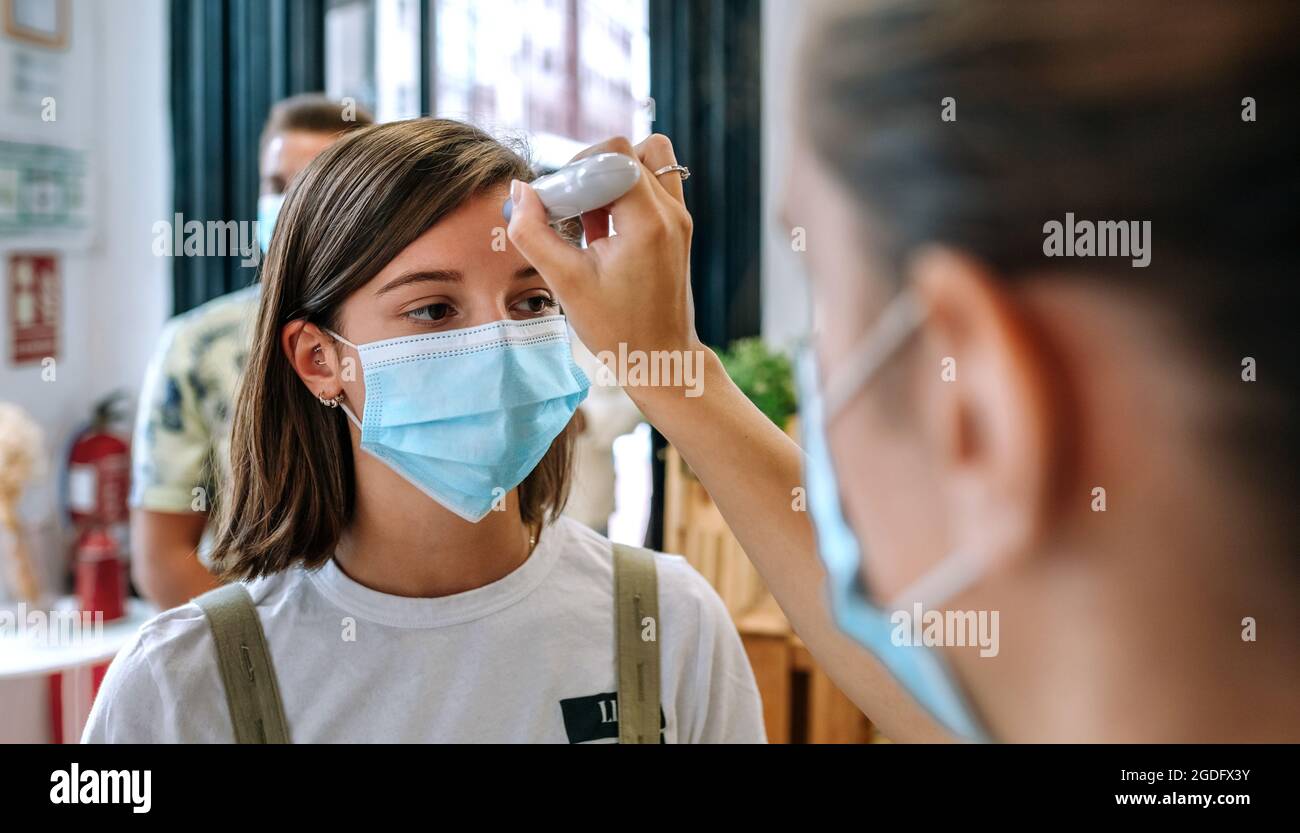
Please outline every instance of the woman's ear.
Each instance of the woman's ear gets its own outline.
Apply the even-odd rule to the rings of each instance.
[[[1033,551],[1036,538],[1041,535],[1056,484],[1053,475],[1060,432],[1049,350],[1010,290],[978,261],[946,249],[935,248],[921,252],[910,264],[911,277],[929,314],[924,329],[942,384],[926,386],[931,397],[926,428],[945,489],[952,545],[979,559],[1011,560]]]
[[[281,332],[281,345],[291,365],[304,384],[314,396],[329,399],[339,396],[343,389],[339,371],[337,354],[333,348],[334,341],[314,324],[299,320],[285,325]]]

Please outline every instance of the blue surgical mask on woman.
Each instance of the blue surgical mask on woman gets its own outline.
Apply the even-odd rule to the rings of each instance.
[[[562,315],[524,321],[506,320],[466,329],[401,337],[358,345],[327,329],[331,336],[354,348],[360,356],[366,391],[364,413],[360,419],[345,402],[343,409],[361,432],[361,447],[439,503],[464,519],[477,523],[536,467],[586,396],[590,382],[573,360],[567,321]]]
[[[285,200],[285,194],[264,194],[259,197],[258,204],[258,217],[257,222],[259,244],[263,254],[268,253],[271,238],[278,215]]]
[[[860,580],[861,552],[855,533],[844,516],[825,429],[917,328],[925,316],[916,300],[905,291],[884,311],[878,324],[826,382],[824,399],[820,390],[816,358],[813,349],[803,349],[798,368],[800,419],[803,427],[807,497],[821,558],[827,571],[831,613],[840,629],[876,656],[902,687],[947,729],[965,740],[983,741],[987,736],[939,652],[927,645],[897,644],[891,639],[896,629],[889,610],[876,606],[864,594]],[[923,601],[935,606],[975,576],[964,569],[965,559],[949,557],[929,575],[900,595],[898,601]],[[960,574],[961,583],[951,580]]]

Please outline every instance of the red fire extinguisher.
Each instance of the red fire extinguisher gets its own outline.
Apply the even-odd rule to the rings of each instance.
[[[118,391],[96,404],[91,424],[78,435],[70,450],[67,480],[67,503],[70,516],[79,532],[93,526],[109,526],[126,522],[128,518],[128,496],[130,472],[130,448],[127,438],[113,430],[123,417],[122,404],[125,394]]]
[[[76,592],[82,611],[102,612],[105,622],[124,616],[126,590],[126,570],[122,555],[126,537],[130,467],[130,448],[127,439],[114,429],[123,419],[124,393],[117,392],[96,403],[91,423],[78,434],[70,450],[65,493],[68,511],[77,535],[73,556]]]
[[[121,554],[126,544],[130,471],[130,447],[125,435],[113,429],[123,421],[125,393],[117,392],[96,403],[91,423],[77,434],[68,453],[68,464],[63,485],[64,500],[76,534],[73,556],[75,592],[80,609],[93,615],[100,614],[104,623],[120,619],[126,615],[127,597],[127,569]],[[48,682],[54,742],[64,742],[64,674],[53,674]],[[107,669],[106,662],[95,665],[91,671],[91,694],[93,698]]]
[[[103,528],[96,527],[83,532],[78,538],[75,554],[76,573],[75,586],[80,610],[93,614],[101,613],[105,623],[125,616],[126,582],[126,573],[116,542]]]

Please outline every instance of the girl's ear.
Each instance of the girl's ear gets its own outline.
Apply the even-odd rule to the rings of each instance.
[[[337,355],[333,348],[333,340],[325,334],[315,325],[302,320],[286,323],[281,332],[281,345],[292,367],[313,396],[331,399],[339,395],[342,391]]]

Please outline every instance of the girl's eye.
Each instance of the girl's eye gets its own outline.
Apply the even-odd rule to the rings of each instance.
[[[408,312],[406,316],[415,320],[431,322],[440,322],[453,315],[454,311],[450,304],[440,302],[428,305]]]
[[[543,293],[524,298],[515,305],[515,309],[524,314],[533,315],[544,315],[559,307],[557,303],[549,294]]]

